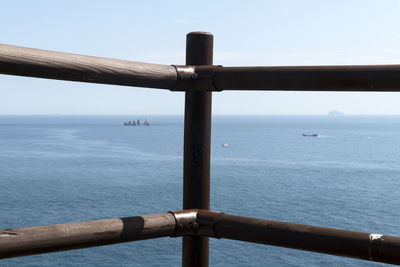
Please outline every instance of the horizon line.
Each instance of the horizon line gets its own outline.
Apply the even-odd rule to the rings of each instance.
[[[380,113],[355,113],[333,114],[324,113],[318,114],[308,114],[303,114],[212,114],[212,116],[328,116],[332,117],[353,116],[400,116],[400,113],[394,114],[384,113],[378,114]],[[129,114],[66,114],[68,113],[63,114],[59,113],[37,114],[30,114],[19,113],[15,114],[0,114],[0,116],[184,116],[184,114],[144,114],[140,113],[134,114],[135,113]]]

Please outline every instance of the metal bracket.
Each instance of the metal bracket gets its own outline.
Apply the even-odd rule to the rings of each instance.
[[[194,210],[174,211],[169,211],[169,213],[173,214],[174,217],[176,222],[176,227],[174,236],[181,236],[189,234],[192,234],[198,230],[197,215],[197,210],[193,209]]]
[[[175,88],[170,91],[189,91],[193,92],[210,91],[220,91],[215,87],[213,79],[214,70],[219,67],[223,67],[220,65],[201,65],[197,66],[187,65],[171,65],[175,67],[177,74],[177,82]]]
[[[219,215],[224,214],[220,212],[213,212],[208,210],[192,209],[186,209],[188,210],[173,211],[169,211],[174,217],[176,221],[176,226],[175,233],[173,237],[184,236],[203,236],[214,237],[218,238],[215,232],[215,222]]]

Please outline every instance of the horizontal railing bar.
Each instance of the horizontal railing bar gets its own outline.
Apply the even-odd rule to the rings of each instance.
[[[400,238],[385,235],[359,232],[291,223],[259,219],[223,214],[215,215],[213,226],[214,232],[214,237],[231,239],[263,244],[335,255],[385,263],[400,264]],[[208,215],[204,215],[207,224],[211,221]],[[204,214],[209,214],[206,210]]]
[[[328,228],[230,215],[206,210],[195,210],[176,211],[167,213],[106,220],[12,229],[0,230],[0,259],[67,250],[90,247],[169,236],[173,237],[180,236],[205,236],[230,239],[328,254],[400,265],[400,237]]]
[[[265,90],[288,91],[363,91],[367,92],[384,91],[400,91],[400,65],[370,65],[356,66],[309,66],[287,67],[221,67],[214,69],[213,82],[216,91],[229,90]]]
[[[181,66],[178,70],[173,66],[137,62],[72,54],[0,44],[0,73],[4,74],[64,80],[108,84],[155,88],[174,90],[212,90],[216,91],[231,90],[263,90],[286,91],[355,91],[378,92],[400,91],[400,65],[322,66],[255,67],[234,67],[210,66],[207,72],[207,66],[195,67],[190,65],[186,68]],[[183,85],[188,88],[179,88]]]
[[[130,61],[80,55],[28,48],[16,46],[0,44],[0,73],[4,74],[53,79],[84,82],[154,88],[171,89],[175,88],[177,79],[177,75],[175,67],[166,65],[153,64]]]
[[[236,216],[204,210],[186,210],[173,212],[177,220],[178,226],[176,235],[206,235],[210,237],[223,238],[283,247],[341,256],[394,264],[400,264],[400,238],[392,236],[336,229],[260,219],[246,217]]]
[[[38,254],[97,246],[162,237],[173,236],[175,232],[176,225],[174,217],[171,213],[166,213],[162,214],[150,215],[132,217],[83,222],[32,227],[15,229],[0,230],[0,259]]]

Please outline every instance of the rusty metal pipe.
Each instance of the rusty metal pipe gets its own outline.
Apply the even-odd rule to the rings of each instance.
[[[160,237],[175,236],[176,224],[173,214],[169,213],[159,214],[132,217],[83,222],[32,227],[24,228],[0,230],[0,259],[60,251],[106,245],[125,242],[141,240]]]

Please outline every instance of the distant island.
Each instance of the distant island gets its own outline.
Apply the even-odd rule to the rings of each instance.
[[[335,116],[339,115],[343,115],[345,114],[337,110],[332,110],[330,111],[329,111],[328,115],[335,115]]]

